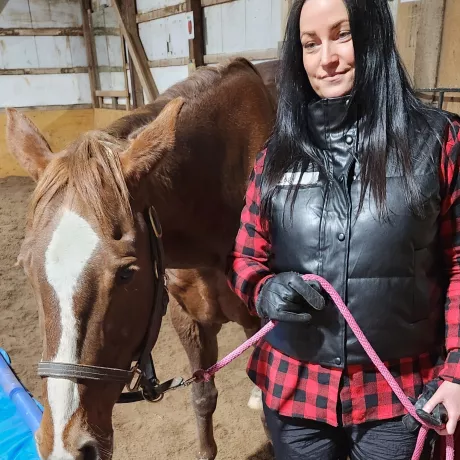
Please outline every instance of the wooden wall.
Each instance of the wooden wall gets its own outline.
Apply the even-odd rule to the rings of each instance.
[[[24,111],[24,114],[30,118],[40,130],[50,145],[53,152],[58,152],[64,148],[81,134],[93,129],[102,129],[117,119],[127,114],[126,110],[98,109],[76,109],[74,110],[40,110]],[[6,115],[3,111],[0,115],[0,178],[10,176],[23,176],[28,175],[21,168],[9,152],[6,145]]]
[[[453,87],[460,88],[460,0],[446,0],[446,10],[444,20],[444,25],[440,60],[437,86],[442,87]],[[460,114],[460,92],[456,96],[452,93],[446,96],[444,109],[455,112]]]
[[[422,0],[405,1],[399,0],[396,19],[397,39],[398,47],[408,72],[413,81],[421,80],[417,74],[416,66],[423,67],[415,60],[436,59],[436,53],[417,52],[417,47],[421,47],[425,37],[439,24],[430,27],[429,21],[434,18],[426,17],[424,23],[421,18],[423,9]],[[445,0],[445,9],[443,17],[440,18],[442,31],[438,44],[429,40],[423,44],[426,50],[427,44],[430,52],[435,48],[439,48],[438,59],[439,59],[438,68],[432,86],[460,88],[460,36],[459,32],[460,16],[460,0]],[[460,113],[460,94],[446,94],[443,108],[453,112]],[[433,100],[429,93],[423,96],[428,101]],[[441,5],[444,0],[423,0],[437,2]],[[436,104],[438,100],[437,96],[432,102]]]
[[[10,0],[0,14],[0,107],[24,107],[85,104],[91,103],[86,52],[81,28],[82,22],[80,0]],[[37,35],[33,35],[36,29]]]
[[[102,129],[104,128],[114,121],[126,115],[128,113],[124,110],[102,109],[94,109],[94,116],[93,129]]]
[[[40,130],[50,145],[53,152],[57,152],[61,150],[79,135],[93,128],[94,124],[94,111],[91,109],[76,109],[74,110],[42,110],[24,111],[25,115],[29,117]],[[0,115],[0,177],[15,176],[23,176],[27,175],[17,163],[8,150],[6,144],[6,115],[3,111]]]

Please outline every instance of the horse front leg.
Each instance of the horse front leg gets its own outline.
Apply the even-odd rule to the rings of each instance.
[[[187,354],[192,372],[201,369],[205,369],[216,363],[218,352],[217,335],[222,325],[204,325],[194,321],[175,299],[171,299],[170,304],[171,319],[174,327]],[[198,432],[199,448],[197,455],[198,460],[214,460],[217,454],[217,446],[215,442],[213,430],[213,414],[216,409],[218,394],[213,377],[210,382],[193,383],[191,391],[192,395],[192,404],[195,412]]]

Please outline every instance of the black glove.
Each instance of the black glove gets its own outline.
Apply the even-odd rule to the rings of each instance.
[[[305,281],[299,274],[292,272],[286,272],[274,276],[267,281],[262,288],[257,299],[256,306],[257,313],[262,317],[277,321],[292,322],[309,322],[311,319],[311,314],[307,312],[310,307],[317,310],[323,310],[325,303],[324,297],[319,293],[323,290],[317,281]]]
[[[411,397],[411,402],[415,405],[416,413],[421,419],[429,424],[439,427],[444,426],[448,420],[447,410],[443,404],[438,404],[430,415],[422,409],[428,401],[438,389],[438,383],[439,379],[435,379],[427,384],[422,394],[416,402]],[[408,431],[415,432],[420,427],[420,423],[415,420],[409,413],[403,417],[403,423]]]

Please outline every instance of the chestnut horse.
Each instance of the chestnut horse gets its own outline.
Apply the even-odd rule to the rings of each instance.
[[[169,306],[173,324],[187,353],[192,371],[212,365],[217,360],[217,335],[223,323],[237,321],[250,336],[260,327],[258,319],[249,315],[246,308],[228,288],[225,273],[226,258],[236,235],[249,172],[255,157],[269,136],[274,121],[276,100],[258,70],[246,60],[238,59],[226,66],[200,68],[184,81],[173,86],[151,104],[131,112],[105,129],[88,132],[59,153],[53,154],[47,142],[32,123],[18,111],[9,108],[7,127],[8,148],[22,166],[37,183],[31,199],[24,240],[18,260],[31,282],[38,305],[43,343],[42,361],[50,364],[50,372],[43,377],[44,416],[36,439],[41,458],[52,460],[74,460],[109,459],[112,454],[112,410],[125,384],[116,377],[127,373],[139,354],[151,325],[149,320],[156,290],[153,275],[158,268],[151,257],[151,237],[145,218],[146,210],[154,206],[163,230],[164,264],[168,270],[170,299]],[[192,383],[192,399],[197,421],[200,459],[214,459],[218,450],[213,435],[212,417],[218,399],[214,382]],[[112,380],[81,378],[81,369],[111,372]],[[273,82],[273,65],[265,64],[266,82]]]

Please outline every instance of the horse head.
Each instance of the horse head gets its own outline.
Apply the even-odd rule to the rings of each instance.
[[[53,154],[47,142],[30,120],[16,110],[8,109],[7,136],[9,149],[21,165],[36,182],[28,213],[25,236],[18,260],[30,281],[38,304],[43,344],[41,371],[43,378],[44,414],[36,439],[41,458],[49,460],[72,460],[109,459],[112,454],[112,410],[130,376],[136,372],[130,367],[143,351],[149,332],[155,293],[154,272],[158,269],[151,257],[151,238],[146,218],[147,201],[143,188],[144,179],[175,146],[176,123],[185,100],[177,97],[167,104],[156,119],[130,139],[120,139],[102,131],[92,131],[83,135],[61,152]]]

